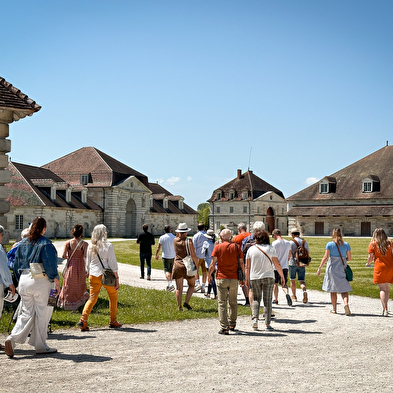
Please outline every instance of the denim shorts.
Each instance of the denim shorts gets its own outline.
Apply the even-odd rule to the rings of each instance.
[[[295,280],[296,278],[296,273],[298,277],[298,281],[305,281],[305,267],[295,266],[289,266],[289,270],[290,280]]]

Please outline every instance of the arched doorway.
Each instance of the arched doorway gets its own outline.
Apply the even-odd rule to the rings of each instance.
[[[129,238],[136,235],[136,205],[133,199],[129,199],[126,206],[126,215],[125,220],[126,218],[125,229],[125,236]]]
[[[267,211],[266,224],[266,230],[270,233],[275,229],[275,225],[274,212],[272,208],[270,206]]]

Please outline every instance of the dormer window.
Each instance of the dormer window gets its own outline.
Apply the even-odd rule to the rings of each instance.
[[[216,200],[220,200],[222,196],[222,195],[221,191],[217,191],[216,198]]]
[[[80,183],[83,185],[87,185],[89,181],[89,175],[87,174],[84,174],[80,175]]]
[[[336,179],[333,177],[326,177],[320,181],[319,184],[319,193],[322,194],[335,193],[336,191]]]
[[[376,176],[370,175],[370,176],[362,180],[362,192],[365,193],[370,193],[380,191],[380,182],[378,177]]]
[[[242,200],[246,200],[248,196],[248,191],[244,190],[243,192],[242,190]]]
[[[229,193],[229,200],[233,200],[235,195],[235,192],[232,190],[230,190]]]

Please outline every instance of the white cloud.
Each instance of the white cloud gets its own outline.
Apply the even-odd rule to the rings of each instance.
[[[192,181],[192,177],[191,176],[187,176],[187,181]]]
[[[307,185],[311,185],[317,182],[318,182],[319,179],[318,179],[314,177],[310,177],[306,179],[306,183]]]
[[[172,177],[167,179],[165,183],[165,184],[169,186],[173,186],[177,184],[181,179],[180,177],[176,177],[172,176]]]

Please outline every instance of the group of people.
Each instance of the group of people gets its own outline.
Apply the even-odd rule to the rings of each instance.
[[[155,257],[158,261],[161,250],[167,286],[166,291],[175,291],[178,310],[191,310],[190,300],[194,292],[200,291],[213,299],[217,299],[220,327],[219,334],[227,335],[236,328],[238,285],[242,287],[246,296],[246,304],[251,306],[252,328],[257,329],[260,316],[260,306],[263,299],[266,330],[271,330],[272,304],[278,303],[278,286],[282,287],[289,307],[296,299],[296,278],[301,286],[303,304],[309,302],[305,280],[305,264],[299,263],[298,251],[300,246],[309,251],[308,243],[300,237],[300,231],[296,229],[291,230],[292,239],[288,241],[282,238],[280,230],[274,229],[272,233],[274,240],[272,244],[263,222],[256,221],[252,233],[247,232],[245,224],[239,224],[239,234],[232,239],[232,232],[228,229],[222,229],[217,240],[213,230],[206,230],[203,224],[198,224],[198,232],[191,238],[186,237],[191,230],[186,223],[180,223],[173,234],[170,225],[164,226],[165,234],[160,237]],[[12,270],[18,283],[18,292],[21,298],[15,325],[5,342],[4,350],[9,357],[13,357],[15,344],[25,342],[29,337],[29,343],[34,346],[37,354],[55,353],[57,349],[46,346],[47,329],[53,310],[48,300],[50,296],[58,296],[57,306],[75,312],[84,305],[78,326],[83,331],[89,330],[88,318],[97,301],[101,288],[105,288],[109,296],[110,328],[119,328],[123,325],[117,321],[117,292],[119,288],[118,266],[113,246],[107,239],[107,231],[105,225],[98,225],[93,229],[90,245],[83,240],[83,225],[76,225],[72,231],[73,238],[65,243],[62,257],[67,260],[63,273],[64,281],[61,290],[57,264],[57,252],[51,241],[44,236],[47,228],[45,218],[37,217],[13,248]],[[316,272],[319,277],[323,266],[327,263],[322,288],[331,295],[332,313],[337,314],[337,293],[342,295],[345,315],[350,316],[349,293],[352,289],[345,272],[347,262],[351,260],[351,247],[344,240],[339,227],[332,230],[332,240],[327,243],[325,253]],[[393,281],[393,245],[382,228],[376,228],[369,246],[367,267],[374,263],[373,282],[379,286],[384,316],[388,316],[388,305],[390,285]],[[147,279],[151,279],[151,261],[154,236],[148,232],[148,225],[143,225],[143,232],[136,241],[140,246],[141,278],[144,279],[144,263],[147,262]],[[0,246],[0,294],[8,287],[13,296],[16,290],[9,268],[9,260],[4,250]],[[105,285],[102,280],[104,269],[110,269],[114,277],[114,285]],[[187,256],[196,264],[190,276],[184,261]],[[187,280],[188,288],[183,302],[183,281]],[[0,318],[3,306],[3,296],[0,296]],[[0,225],[0,241],[5,229]],[[292,296],[287,285],[288,274]],[[198,274],[202,267],[202,280]],[[86,283],[89,278],[89,293]]]
[[[64,277],[63,286],[60,290],[60,282],[58,270],[57,252],[52,242],[44,236],[47,228],[46,220],[41,217],[35,217],[28,230],[26,237],[14,245],[16,249],[12,269],[18,284],[18,292],[21,298],[17,311],[17,319],[12,331],[6,339],[4,347],[5,352],[9,357],[13,357],[16,343],[24,343],[29,337],[29,343],[34,347],[37,354],[48,354],[57,352],[56,348],[51,348],[46,344],[48,327],[53,311],[53,306],[49,300],[58,296],[57,306],[75,312],[84,304],[83,312],[78,324],[82,331],[89,330],[87,323],[88,318],[97,300],[102,286],[107,290],[110,301],[110,328],[118,328],[122,326],[117,320],[117,291],[119,287],[118,266],[113,247],[107,239],[106,227],[98,224],[93,231],[90,245],[82,240],[83,232],[83,225],[76,225],[72,231],[73,239],[65,243],[63,255],[67,262],[63,273]],[[4,270],[4,251],[1,246],[0,255],[0,289],[8,285],[10,289],[15,294],[15,288],[12,282],[12,277],[8,268]],[[103,285],[101,280],[104,268],[111,269],[115,278],[114,286]],[[89,278],[90,293],[87,293],[86,278]],[[0,233],[2,234],[4,230],[1,226]],[[1,295],[1,309],[3,299]]]

